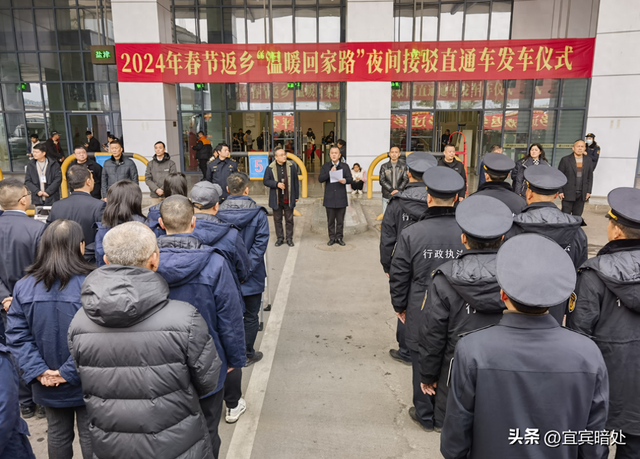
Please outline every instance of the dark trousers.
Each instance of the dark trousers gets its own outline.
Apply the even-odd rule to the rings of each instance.
[[[284,216],[286,227],[286,239],[288,240],[293,239],[294,225],[293,208],[290,207],[289,204],[281,204],[278,208],[273,210],[274,223],[277,239],[281,240],[284,239],[284,233],[283,229],[282,220],[283,216]]]
[[[328,223],[328,229],[329,239],[332,240],[343,239],[343,234],[344,220],[346,212],[346,208],[328,208],[327,206],[326,210]]]
[[[226,405],[228,409],[233,409],[237,407],[239,399],[241,398],[242,394],[241,386],[242,382],[242,368],[236,368],[228,373],[224,385],[224,400]]]
[[[397,325],[396,338],[398,342],[399,346],[399,354],[403,359],[407,361],[411,361],[411,356],[410,351],[406,344],[406,325],[398,318]]]
[[[208,159],[199,159],[198,162],[199,168],[203,175],[202,180],[206,179],[207,167],[208,163]]]
[[[640,436],[626,434],[622,433],[626,436],[622,441],[627,444],[623,445],[617,445],[615,459],[640,459]]]
[[[89,417],[85,406],[77,406],[79,407],[59,408],[45,407],[48,426],[48,451],[49,459],[69,459],[73,457],[74,425],[74,421],[77,426],[79,435],[79,441],[82,453],[83,459],[92,459],[93,453],[89,428]]]
[[[416,410],[416,414],[418,419],[423,426],[429,429],[434,427],[434,396],[426,395],[422,392],[420,384],[421,380],[419,358],[419,352],[410,350],[411,355],[412,369],[413,397],[413,403]]]
[[[262,294],[255,294],[253,295],[244,296],[243,299],[245,306],[244,319],[245,337],[247,358],[248,356],[250,358],[254,356],[255,352],[254,346],[259,328],[259,313],[261,304]]]
[[[351,186],[352,190],[356,191],[357,190],[362,190],[364,185],[364,182],[362,181],[353,181],[351,184]]]
[[[570,201],[562,200],[562,212],[573,215],[578,216],[582,215],[584,209],[585,201],[579,200],[574,201]]]
[[[200,400],[200,405],[207,424],[214,457],[216,459],[218,458],[221,444],[221,440],[218,432],[218,428],[221,420],[223,407],[224,388],[214,394]]]

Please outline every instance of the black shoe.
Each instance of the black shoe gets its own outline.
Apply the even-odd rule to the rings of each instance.
[[[37,406],[36,412],[35,417],[36,415],[36,419],[42,419],[46,418],[46,411],[44,406]]]
[[[246,367],[248,367],[261,360],[262,360],[263,356],[263,353],[259,351],[256,351],[253,357],[248,357],[247,360]]]
[[[418,420],[415,407],[411,407],[409,410],[409,415],[412,420],[421,427],[424,431],[428,432],[432,432],[434,431],[433,427],[426,427],[419,422],[421,421]]]
[[[400,355],[399,350],[394,349],[390,349],[389,352],[390,356],[395,360],[409,366],[412,365],[411,361],[405,359]]]
[[[283,239],[277,239],[276,243],[275,241],[275,246],[278,247],[282,245],[284,241]]]
[[[293,247],[294,247],[294,243],[293,243],[292,239],[287,239],[287,241],[286,241],[288,245],[288,246]]]
[[[337,242],[333,239],[332,239],[326,244],[329,246],[331,246],[335,244]]]
[[[28,419],[34,417],[36,413],[36,407],[35,405],[33,406],[22,406],[20,407],[21,415],[23,419]]]
[[[336,241],[340,246],[344,246],[346,245],[342,239],[337,239],[337,241]]]

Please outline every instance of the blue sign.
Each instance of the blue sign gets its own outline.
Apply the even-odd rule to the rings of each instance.
[[[94,158],[95,160],[99,165],[103,167],[105,162],[111,157],[111,153],[94,153]]]
[[[249,157],[249,174],[251,179],[261,179],[264,177],[265,171],[269,164],[269,157],[267,153],[251,154],[250,152]]]

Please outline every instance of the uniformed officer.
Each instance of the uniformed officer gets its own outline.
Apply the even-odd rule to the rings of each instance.
[[[223,191],[221,199],[221,204],[229,195],[227,187],[227,180],[230,174],[238,171],[237,163],[230,158],[230,154],[229,145],[222,143],[215,146],[215,151],[218,151],[218,157],[208,164],[206,178],[210,182],[219,185]]]
[[[487,153],[484,158],[484,169],[482,172],[486,180],[478,189],[475,194],[489,196],[493,197],[501,201],[509,207],[513,215],[517,215],[523,210],[526,205],[525,199],[513,192],[512,186],[505,181],[509,174],[515,167],[515,162],[506,155],[498,153]]]
[[[456,220],[462,231],[461,240],[465,247],[463,254],[458,258],[447,262],[434,270],[433,277],[425,305],[426,317],[420,329],[420,354],[421,386],[424,393],[435,396],[435,429],[440,430],[444,421],[448,392],[447,384],[450,365],[460,334],[500,322],[505,306],[500,297],[500,289],[496,277],[496,257],[506,232],[511,228],[513,219],[512,211],[503,203],[496,198],[474,194],[457,206]]]
[[[432,396],[423,394],[420,385],[419,356],[418,344],[420,324],[424,313],[422,311],[431,279],[431,272],[445,262],[461,255],[464,248],[461,242],[461,231],[455,220],[454,204],[458,194],[465,186],[464,181],[458,173],[450,168],[437,166],[429,169],[422,175],[426,186],[428,210],[419,221],[404,229],[400,235],[392,258],[390,270],[390,288],[392,304],[397,315],[406,325],[406,342],[411,354],[413,382],[413,407],[409,409],[409,416],[425,430],[432,431],[434,427],[433,418],[433,403]]]
[[[596,143],[595,138],[595,134],[591,133],[588,133],[585,138],[587,156],[593,161],[593,166],[594,172],[597,165],[601,151],[600,146]]]
[[[587,261],[578,271],[577,298],[570,302],[567,326],[591,335],[603,354],[610,376],[610,395],[611,403],[606,429],[623,430],[625,445],[617,445],[616,459],[640,458],[640,251],[640,190],[633,188],[617,188],[609,193],[608,200],[610,207],[608,233],[609,243],[600,250],[597,256]]]
[[[407,156],[408,177],[410,181],[404,190],[392,196],[385,213],[381,226],[380,249],[380,258],[385,274],[389,275],[392,254],[401,231],[406,227],[416,222],[428,209],[426,188],[422,178],[426,170],[437,165],[437,160],[432,154],[425,152],[415,152]],[[391,358],[411,366],[411,357],[405,341],[405,326],[398,318],[396,338],[399,344],[399,349],[390,349]]]
[[[508,309],[496,326],[468,334],[458,342],[453,359],[447,408],[441,439],[441,451],[445,459],[527,458],[566,459],[606,457],[606,446],[601,445],[608,407],[609,383],[605,364],[600,350],[588,337],[561,327],[548,312],[549,307],[562,303],[570,297],[575,286],[576,276],[571,259],[554,241],[536,234],[522,234],[504,243],[497,255],[497,279],[501,289],[501,297]],[[587,431],[587,441],[579,442],[581,431]]]

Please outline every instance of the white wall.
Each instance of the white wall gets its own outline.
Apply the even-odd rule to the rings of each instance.
[[[606,196],[612,189],[622,186],[634,187],[640,141],[640,63],[637,58],[637,51],[640,47],[640,0],[600,0],[600,5],[591,91],[586,131],[596,134],[596,140],[601,147],[601,155],[594,176],[593,196]]]
[[[598,13],[599,0],[515,0],[513,12],[512,39],[527,39],[586,38],[595,36]]]

